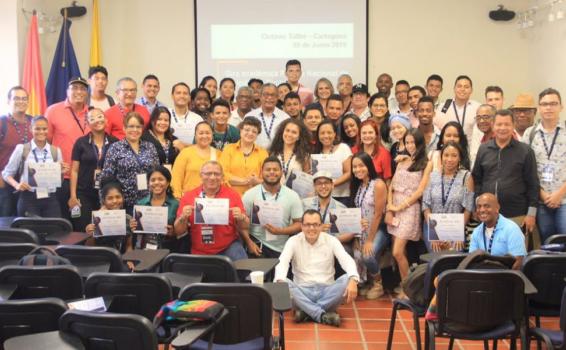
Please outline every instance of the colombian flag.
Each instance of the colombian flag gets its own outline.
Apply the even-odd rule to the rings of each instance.
[[[35,11],[31,19],[26,48],[24,65],[22,86],[28,91],[29,97],[29,105],[26,113],[32,115],[32,116],[43,115],[46,108],[46,97],[40,56],[37,17]]]
[[[91,67],[95,66],[102,65],[101,53],[100,46],[99,19],[98,12],[99,14],[98,4],[98,0],[93,0],[92,16],[91,46],[90,53],[90,65]]]

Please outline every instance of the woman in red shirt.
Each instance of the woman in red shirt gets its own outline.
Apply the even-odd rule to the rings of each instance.
[[[392,176],[391,165],[391,156],[389,152],[381,143],[379,128],[375,121],[369,119],[361,123],[360,132],[359,143],[352,148],[353,153],[362,152],[368,153],[372,158],[373,163],[378,175],[388,183]]]

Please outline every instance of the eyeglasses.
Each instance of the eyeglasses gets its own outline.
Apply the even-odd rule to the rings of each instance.
[[[221,177],[222,175],[222,173],[220,172],[202,172],[201,175],[207,177],[213,177],[213,176],[217,177]]]
[[[139,125],[127,125],[126,128],[129,129],[138,129],[138,130],[143,128],[143,126]]]
[[[474,118],[478,121],[488,121],[494,118],[492,117],[494,116],[488,115],[476,115],[476,118]]]
[[[87,87],[83,85],[72,85],[68,88],[72,91],[87,91]]]
[[[137,88],[130,89],[126,89],[122,88],[118,90],[124,93],[135,93],[137,92]]]
[[[27,97],[18,97],[16,96],[11,99],[15,102],[28,102],[29,98]]]
[[[329,181],[318,181],[314,183],[316,187],[317,186],[329,186],[333,183]]]
[[[373,106],[373,107],[378,108],[387,108],[387,105],[383,104],[376,104],[374,105]]]
[[[277,98],[278,96],[278,94],[276,93],[262,93],[262,96],[268,98]]]
[[[321,224],[319,223],[303,223],[302,226],[308,228],[317,228],[321,226]]]
[[[544,108],[545,107],[556,107],[560,105],[560,103],[556,101],[552,101],[554,102],[545,102],[539,103],[539,106]]]

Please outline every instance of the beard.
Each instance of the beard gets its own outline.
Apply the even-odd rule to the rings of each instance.
[[[271,186],[274,186],[280,184],[281,178],[282,177],[277,177],[274,181],[270,181],[265,178],[263,180],[264,184]]]

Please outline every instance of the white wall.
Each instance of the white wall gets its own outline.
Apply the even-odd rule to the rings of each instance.
[[[413,84],[423,84],[430,73],[439,73],[446,79],[443,97],[450,97],[454,79],[458,74],[469,74],[474,81],[476,99],[483,100],[483,88],[487,85],[497,84],[504,88],[509,105],[521,91],[536,91],[546,83],[539,77],[546,76],[550,80],[566,76],[544,66],[535,64],[529,49],[531,45],[540,45],[539,39],[527,37],[517,29],[516,23],[501,23],[490,21],[487,13],[497,5],[491,0],[417,0],[401,1],[369,0],[369,88],[374,92],[376,78],[382,71],[391,73],[394,79],[407,79]],[[160,99],[170,104],[169,91],[173,83],[184,81],[194,88],[194,38],[193,0],[118,0],[99,0],[100,10],[103,62],[109,69],[111,85],[120,77],[128,75],[139,81],[148,73],[153,73],[160,77],[162,89]],[[91,0],[81,0],[80,4],[88,7],[89,13],[82,18],[75,19],[71,32],[82,73],[86,75],[89,58],[91,15]],[[69,5],[69,0],[17,0],[29,10],[34,7],[51,15],[57,15],[60,8]],[[41,35],[44,75],[48,74],[59,31],[57,26],[57,33]],[[530,0],[500,0],[503,4],[514,10],[526,9]],[[560,36],[562,53],[555,59],[546,56],[545,62],[564,62],[564,30]],[[26,24],[19,23],[19,41],[25,45]],[[556,63],[564,74],[565,66]],[[561,50],[557,44],[554,51]],[[23,56],[23,46],[19,49]]]
[[[18,32],[16,11],[17,5],[17,0],[4,0],[0,2],[0,33],[3,33],[0,37],[0,46],[2,49],[2,55],[0,55],[0,75],[2,78],[0,81],[0,101],[7,101],[6,96],[10,87],[19,84],[19,70],[18,47]],[[5,102],[0,102],[0,113],[4,113],[8,110]]]

